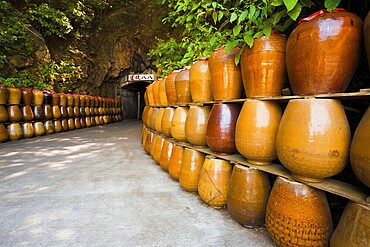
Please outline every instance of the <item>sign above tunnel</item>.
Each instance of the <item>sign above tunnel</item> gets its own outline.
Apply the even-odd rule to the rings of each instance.
[[[128,81],[154,81],[155,79],[155,75],[153,74],[135,74],[133,75],[128,75]]]

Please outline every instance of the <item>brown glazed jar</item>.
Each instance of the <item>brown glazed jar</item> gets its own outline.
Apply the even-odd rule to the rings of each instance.
[[[73,118],[69,118],[68,121],[68,129],[70,130],[74,130],[75,129],[74,120]]]
[[[32,125],[34,126],[35,136],[41,136],[45,135],[46,131],[43,123],[41,122],[36,122]]]
[[[67,96],[63,93],[59,93],[59,105],[62,106],[67,106]]]
[[[44,110],[42,106],[40,105],[34,105],[33,108],[33,112],[35,121],[39,121],[44,120],[45,116],[44,114]]]
[[[43,103],[44,99],[44,95],[42,91],[38,90],[32,90],[33,96],[33,105],[41,106]]]
[[[59,106],[60,101],[60,97],[58,93],[53,92],[51,93],[52,99],[52,104],[50,105],[55,106]]]
[[[160,85],[158,80],[156,81],[151,85],[153,85],[152,88],[153,93],[154,105],[156,106],[160,106],[160,101],[159,86]]]
[[[62,119],[61,122],[62,130],[64,131],[68,131],[69,129],[68,124],[68,120],[66,119]]]
[[[331,234],[333,229],[331,215],[326,196],[324,192],[304,184],[296,182],[290,181],[282,177],[278,177],[275,182],[268,201],[266,212],[266,227],[270,235],[278,246],[328,246]]]
[[[233,169],[228,188],[227,197],[227,208],[232,217],[243,226],[249,228],[259,227],[264,225],[265,219],[266,208],[271,188],[267,173],[251,168],[237,164]]]
[[[79,117],[80,115],[79,107],[78,106],[74,106],[76,107],[73,107],[73,113],[74,117]]]
[[[3,124],[0,124],[0,143],[5,142],[9,139],[9,135],[7,130]]]
[[[85,95],[85,105],[86,107],[90,106],[90,104],[91,96],[87,95]]]
[[[224,51],[226,46],[221,46],[220,48],[215,50],[210,56],[208,61],[211,77],[211,85],[213,97],[214,100],[226,100],[237,99],[241,97],[242,87],[242,80],[240,66],[235,64],[235,55],[239,52],[239,48],[235,47],[230,51],[226,53]]]
[[[81,117],[80,120],[81,128],[85,128],[86,126],[86,122],[85,117]]]
[[[32,123],[28,122],[29,123],[24,123],[22,124],[23,138],[30,138],[35,136],[35,131],[33,126]]]
[[[8,136],[9,134],[9,140],[18,140],[22,138],[23,136],[23,131],[19,123],[12,123],[7,126]]]
[[[7,122],[8,118],[8,116],[7,109],[3,106],[5,105],[0,105],[0,123],[2,123]]]
[[[236,151],[235,142],[235,129],[240,110],[240,106],[235,104],[214,104],[211,110],[208,122],[206,133],[206,141],[208,146],[214,151],[219,154],[231,154]]]
[[[0,105],[2,105],[7,104],[9,95],[9,91],[8,91],[7,87],[4,86],[0,84]]]
[[[209,116],[211,111],[211,107],[209,106],[190,106],[190,108],[187,115],[185,126],[185,132],[187,141],[193,145],[197,147],[206,147],[207,143],[206,142],[206,133],[208,122]]]
[[[60,119],[62,115],[61,116],[61,111],[59,105],[53,105],[52,108],[52,118],[55,119]]]
[[[211,84],[211,75],[209,70],[208,59],[209,58],[200,58],[200,59],[193,63],[193,64],[190,69],[189,74],[189,83],[191,95],[194,102],[204,102],[211,101],[213,100]]]
[[[91,115],[90,112],[90,107],[85,107],[84,111],[85,109],[85,114],[86,116],[90,116]]]
[[[163,139],[162,137],[158,135],[156,139],[155,146],[154,145],[153,159],[157,165],[158,164],[159,164],[161,154],[163,146],[164,141],[164,137]]]
[[[171,124],[171,134],[173,138],[180,142],[187,142],[185,130],[185,126],[187,115],[189,108],[187,107],[179,107],[175,109],[173,118]]]
[[[68,117],[68,115],[67,106],[60,106],[61,118],[63,118],[63,119]]]
[[[46,105],[46,104],[42,107],[44,107],[44,115],[46,120],[51,120],[52,118],[52,109],[50,105]],[[45,98],[44,99],[45,101]]]
[[[81,117],[85,117],[86,116],[85,109],[84,107],[79,107],[79,112]]]
[[[150,154],[152,143],[153,145],[154,133],[150,131],[148,131],[148,133],[146,137],[146,138],[143,143],[144,143],[144,151],[148,154]]]
[[[100,125],[103,125],[104,123],[104,121],[103,116],[99,116]]]
[[[175,83],[175,79],[179,71],[177,70],[176,70],[172,72],[167,76],[165,84],[167,100],[169,105],[173,105],[176,103],[177,97]],[[150,102],[150,97],[149,99],[149,104]]]
[[[31,105],[32,103],[33,97],[33,93],[31,89],[27,88],[23,88],[19,89],[21,90],[21,103],[25,105]]]
[[[169,140],[164,139],[164,141],[162,149],[159,163],[161,167],[164,171],[168,172],[168,169],[171,157],[173,146],[172,142],[168,141]],[[145,146],[145,139],[144,142],[143,146]],[[146,138],[148,138],[147,136]]]
[[[75,94],[73,96],[74,104],[73,102],[74,107],[76,107],[80,106],[80,100],[79,95]]]
[[[53,134],[55,131],[53,123],[51,120],[48,120],[44,122],[44,126],[45,128],[46,134]]]
[[[174,180],[178,181],[182,163],[183,157],[184,148],[178,145],[174,144],[173,143],[173,147],[171,155],[170,162],[168,166],[168,171],[170,175]]]
[[[361,52],[362,34],[362,21],[357,15],[338,9],[326,14],[325,11],[317,12],[299,22],[299,24],[290,35],[287,42],[286,53],[286,62],[287,70],[293,93],[297,95],[309,95],[344,92],[350,82],[359,62]]]
[[[62,132],[63,128],[62,127],[61,121],[60,120],[56,120],[53,122],[54,126],[55,133],[57,133]]]
[[[201,170],[204,162],[205,156],[204,154],[200,152],[193,149],[187,148],[185,148],[183,154],[183,158],[180,170],[179,179],[179,180],[181,187],[190,192],[197,192],[198,188],[198,183]]]
[[[92,126],[91,119],[90,117],[86,117],[85,119],[86,125],[86,127],[91,127]]]
[[[96,124],[95,117],[91,117],[90,120],[91,118],[91,124],[92,126],[96,126]]]
[[[67,106],[72,107],[74,104],[74,96],[72,94],[68,94],[66,95],[67,97]]]
[[[171,137],[171,127],[174,114],[175,110],[175,109],[170,107],[166,107],[163,114],[161,126],[161,130],[164,135],[168,137]]]
[[[70,106],[67,107],[67,112],[68,118],[70,118],[74,117],[74,108]]]
[[[79,95],[80,106],[85,106],[85,101],[86,103],[85,96],[84,95]]]
[[[30,105],[25,105],[21,107],[22,117],[22,121],[32,121],[34,119],[34,115],[32,109]]]
[[[9,91],[8,102],[9,105],[19,105],[21,100],[21,93],[20,89],[13,87],[9,87],[8,90]]]
[[[46,105],[51,105],[52,103],[52,97],[51,92],[47,91],[42,92],[44,93],[44,98],[43,103]]]
[[[160,135],[154,134],[150,150],[150,154],[153,159],[154,155],[154,154],[157,140],[159,136]]]
[[[8,105],[7,107],[8,121],[12,123],[21,121],[22,117],[22,113],[18,105]]]
[[[165,82],[166,84],[166,78],[159,80],[159,88],[160,104],[162,106],[168,106],[168,102],[166,92],[166,87]],[[144,98],[145,100],[145,95]]]
[[[176,96],[177,96],[176,101],[177,104],[184,104],[192,102],[191,91],[190,93],[189,75],[189,71],[190,67],[186,66],[176,74],[175,82]]]
[[[74,118],[74,123],[75,129],[80,129],[81,127],[80,119],[78,118]]]

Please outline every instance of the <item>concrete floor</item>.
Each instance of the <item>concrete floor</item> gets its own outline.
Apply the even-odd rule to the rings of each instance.
[[[215,210],[204,205],[198,196],[186,192],[145,153],[140,144],[140,135],[141,121],[131,121],[78,130],[36,138],[0,144],[0,246],[264,246],[274,246],[265,229],[247,229],[242,227],[232,219],[226,210]]]

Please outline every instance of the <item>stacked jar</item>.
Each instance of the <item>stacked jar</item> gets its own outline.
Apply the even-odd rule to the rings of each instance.
[[[8,132],[5,126],[4,125],[8,120],[8,115],[7,111],[6,106],[8,100],[9,92],[7,88],[7,87],[0,85],[0,142],[4,142],[7,141],[9,137]]]
[[[19,106],[20,105],[21,97],[21,90],[17,88],[13,87],[9,88],[8,87],[9,93],[7,109],[8,119],[8,123],[7,128],[9,136],[9,140],[18,140],[22,138],[23,136],[23,131],[20,122],[22,119],[22,113]]]

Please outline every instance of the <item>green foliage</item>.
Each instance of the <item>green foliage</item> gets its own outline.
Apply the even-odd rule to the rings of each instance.
[[[43,90],[44,89],[52,89],[52,86],[47,82],[45,82],[41,80],[36,76],[30,73],[29,71],[25,70],[15,70],[14,73],[7,77],[4,77],[0,76],[0,84],[10,87],[10,86],[14,86],[19,88],[24,87],[32,88],[37,89]]]

